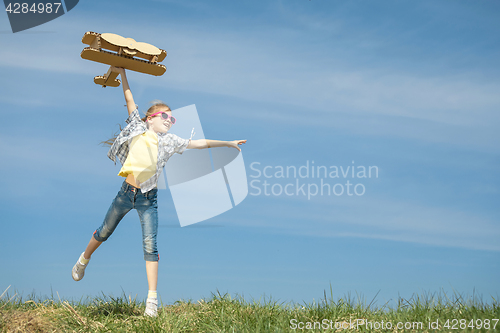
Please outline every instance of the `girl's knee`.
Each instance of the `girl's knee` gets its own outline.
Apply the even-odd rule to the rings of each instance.
[[[151,236],[146,236],[143,241],[144,252],[147,253],[153,253],[151,254],[157,253],[157,250],[156,237],[149,235]]]
[[[99,242],[103,242],[105,241],[111,236],[112,232],[112,231],[110,232],[106,229],[104,228],[99,230],[99,229],[94,232],[93,236],[95,240]]]

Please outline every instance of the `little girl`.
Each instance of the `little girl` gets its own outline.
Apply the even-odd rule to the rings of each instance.
[[[157,317],[157,288],[159,255],[157,249],[157,233],[158,225],[157,202],[157,181],[168,159],[175,153],[182,154],[185,149],[202,149],[212,147],[232,147],[241,151],[239,146],[247,140],[224,141],[183,139],[173,134],[167,132],[176,121],[169,107],[165,104],[161,103],[151,106],[146,113],[145,117],[141,119],[128,84],[124,68],[113,68],[121,74],[123,89],[129,116],[126,121],[127,125],[112,142],[107,156],[116,163],[116,156],[123,165],[118,175],[125,178],[121,188],[111,205],[102,224],[93,234],[86,248],[77,261],[72,270],[72,276],[75,281],[81,280],[84,276],[85,270],[94,251],[105,241],[109,238],[123,217],[132,209],[137,209],[142,228],[143,247],[149,290],[146,305],[145,315]]]

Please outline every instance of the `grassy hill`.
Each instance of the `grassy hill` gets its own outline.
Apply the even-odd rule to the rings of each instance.
[[[24,299],[16,294],[10,297],[5,291],[0,300],[0,332],[260,332],[500,332],[500,306],[494,298],[488,305],[476,297],[466,298],[457,294],[449,297],[445,293],[416,295],[409,299],[399,298],[392,307],[386,305],[379,307],[373,306],[374,300],[369,304],[355,300],[349,296],[335,300],[326,297],[318,303],[306,304],[288,304],[270,300],[249,302],[238,296],[222,295],[217,292],[209,299],[194,301],[178,301],[171,305],[161,305],[157,319],[143,316],[145,304],[125,295],[118,297],[104,296],[77,302],[71,302],[52,297],[43,299],[30,296]]]

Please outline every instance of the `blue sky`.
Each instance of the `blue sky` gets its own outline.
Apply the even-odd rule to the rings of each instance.
[[[93,77],[105,73],[108,67],[79,58],[85,31],[110,32],[153,44],[168,51],[166,75],[159,77],[129,72],[129,81],[136,101],[143,112],[151,100],[162,99],[175,109],[195,103],[207,138],[225,140],[248,139],[242,150],[249,182],[266,180],[277,189],[291,183],[320,184],[320,179],[259,177],[255,168],[300,167],[308,164],[328,167],[377,166],[378,178],[326,178],[329,184],[361,183],[365,189],[364,195],[258,195],[251,186],[247,198],[234,209],[202,223],[180,229],[169,190],[160,191],[160,252],[159,293],[164,303],[207,297],[217,290],[250,298],[271,297],[282,301],[309,302],[323,297],[323,290],[332,288],[335,297],[356,293],[370,299],[379,292],[378,303],[426,291],[480,294],[486,301],[499,295],[500,261],[499,177],[500,69],[499,2],[487,1],[359,1],[351,0],[273,1],[141,1],[81,1],[70,13],[38,27],[12,35],[6,13],[0,17],[1,49],[0,107],[3,117],[0,143],[2,182],[1,203],[2,228],[0,290],[10,287],[23,295],[33,292],[44,296],[57,291],[61,297],[78,299],[102,293],[146,296],[147,288],[137,213],[130,211],[111,238],[95,254],[83,280],[75,283],[70,276],[71,268],[105,214],[122,181],[100,142],[110,137],[127,118],[121,88],[101,88],[93,83]]]

